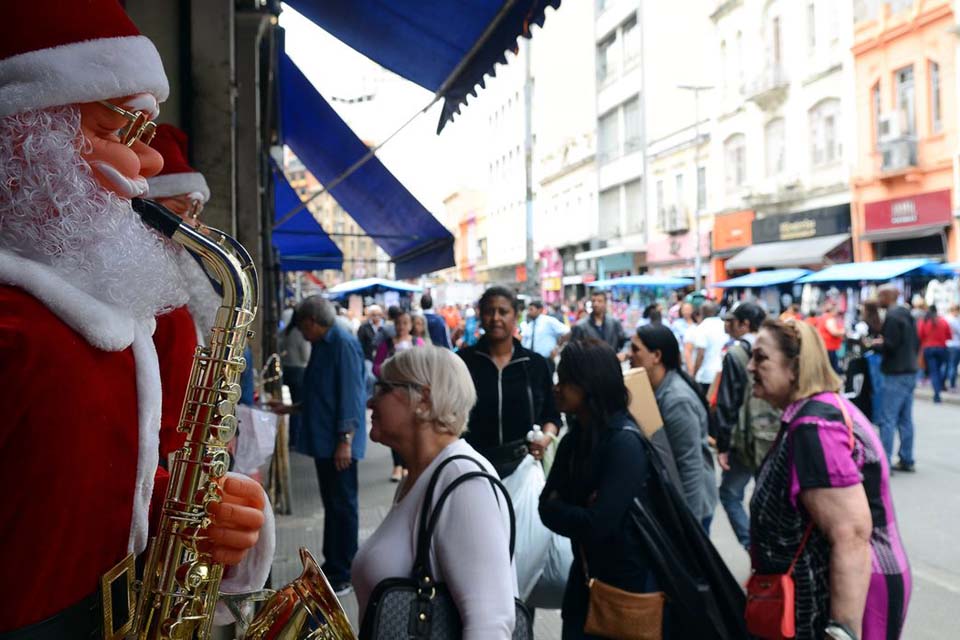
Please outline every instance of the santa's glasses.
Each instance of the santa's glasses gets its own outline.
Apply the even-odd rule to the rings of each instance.
[[[117,134],[124,145],[131,147],[138,140],[147,145],[151,143],[156,133],[156,123],[150,120],[150,115],[141,111],[131,112],[106,101],[99,101],[99,104],[122,116],[129,121],[128,125],[118,130]]]

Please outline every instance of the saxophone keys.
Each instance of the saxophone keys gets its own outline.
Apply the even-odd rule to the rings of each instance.
[[[238,423],[235,415],[225,415],[222,416],[218,425],[216,425],[219,431],[219,435],[218,438],[223,442],[229,442],[236,435]]]

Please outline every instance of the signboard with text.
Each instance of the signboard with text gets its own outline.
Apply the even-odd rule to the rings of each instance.
[[[742,248],[752,245],[752,224],[755,219],[755,212],[751,210],[745,210],[716,216],[714,221],[713,236],[713,249],[718,252]]]
[[[945,226],[951,223],[952,213],[951,190],[922,193],[907,197],[869,203],[865,204],[865,231],[868,232],[943,224]]]
[[[788,214],[770,214],[760,219],[754,220],[752,224],[752,240],[754,244],[769,242],[786,241],[850,233],[851,227],[849,203],[834,206]]]

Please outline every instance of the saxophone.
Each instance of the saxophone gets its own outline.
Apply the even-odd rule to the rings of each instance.
[[[240,397],[239,378],[246,365],[243,353],[257,309],[259,291],[255,267],[248,253],[233,237],[212,228],[195,230],[162,206],[150,200],[133,199],[133,207],[144,222],[201,258],[208,271],[221,283],[223,300],[205,347],[197,347],[178,429],[188,435],[184,446],[174,454],[157,534],[149,542],[131,635],[138,640],[209,640],[224,567],[202,549],[210,523],[208,506],[221,500],[220,482],[230,468],[227,445],[237,432],[236,404]],[[300,549],[305,571],[299,578],[276,593],[267,591],[248,594],[251,600],[270,599],[252,622],[240,621],[247,638],[298,640],[320,638],[351,640],[355,637],[338,601],[309,551]]]

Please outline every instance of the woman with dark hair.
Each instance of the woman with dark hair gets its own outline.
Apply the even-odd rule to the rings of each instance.
[[[929,305],[925,315],[917,324],[917,330],[920,341],[920,346],[933,389],[935,403],[941,403],[941,393],[944,389],[944,377],[947,361],[947,344],[952,338],[952,331],[947,321],[938,315],[937,305]]]
[[[462,348],[457,352],[466,364],[474,383],[478,399],[470,415],[465,439],[494,465],[501,477],[506,477],[514,471],[528,452],[540,460],[546,446],[558,433],[561,419],[554,402],[552,380],[546,360],[538,354],[522,346],[516,335],[519,305],[514,293],[503,287],[496,286],[485,290],[479,302],[479,314],[484,334],[475,345]],[[526,437],[535,424],[540,426],[545,437],[528,444]]]
[[[311,349],[311,344],[297,328],[297,316],[291,311],[290,317],[280,337],[280,353],[283,376],[283,382],[290,390],[291,401],[295,405],[302,401],[302,388],[306,367],[310,357]],[[302,417],[299,413],[291,413],[289,420],[289,439],[291,448],[298,443]]]
[[[651,382],[680,479],[682,492],[690,510],[708,532],[718,499],[718,493],[713,459],[708,442],[708,406],[697,385],[681,366],[679,345],[673,332],[665,326],[651,324],[639,328],[631,340],[631,365],[645,369]]]
[[[631,593],[650,593],[660,590],[649,553],[636,528],[630,525],[629,515],[632,499],[648,502],[647,481],[653,468],[646,448],[638,435],[636,422],[628,411],[629,397],[616,353],[606,343],[591,339],[572,342],[565,347],[558,367],[557,400],[560,409],[566,414],[570,430],[560,443],[555,461],[540,499],[540,518],[549,529],[571,539],[574,555],[562,606],[564,640],[596,637],[584,632],[588,609],[589,592],[587,582],[591,578]]]

